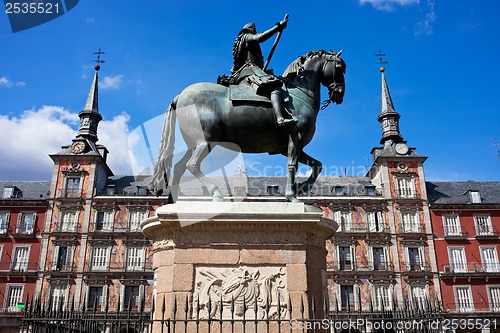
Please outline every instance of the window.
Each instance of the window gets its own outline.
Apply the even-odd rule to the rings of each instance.
[[[58,245],[54,247],[53,253],[52,270],[61,271],[71,271],[73,268],[73,246],[67,245]]]
[[[372,249],[373,265],[373,269],[376,270],[387,270],[387,249],[384,247],[373,247]]]
[[[383,213],[381,212],[369,212],[367,213],[367,217],[368,227],[370,232],[382,232],[386,231],[384,222],[383,217]]]
[[[400,213],[401,219],[401,232],[406,233],[419,233],[420,231],[420,225],[419,220],[418,213],[414,211],[403,211]]]
[[[277,185],[271,185],[267,186],[267,193],[272,196],[280,195],[279,194],[279,186]]]
[[[344,195],[344,188],[341,186],[335,186],[333,190],[334,190],[335,195],[340,196]]]
[[[456,286],[455,288],[455,292],[456,310],[460,312],[472,312],[474,309],[473,300],[470,286]]]
[[[96,218],[95,231],[112,231],[113,229],[114,217],[114,212],[112,211],[100,211],[96,213]]]
[[[407,247],[406,250],[406,267],[407,271],[418,271],[423,269],[423,260],[422,249],[418,247]]]
[[[344,210],[342,211],[335,211],[333,214],[333,219],[337,222],[339,226],[339,230],[337,231],[343,232],[352,230],[352,220],[351,211],[348,211]]]
[[[8,212],[0,212],[0,234],[6,234],[8,230],[10,213]]]
[[[500,272],[500,267],[499,263],[498,258],[497,248],[493,246],[494,247],[480,247],[481,257],[484,271],[487,272]]]
[[[60,216],[60,231],[63,232],[75,232],[77,231],[78,219],[78,212],[76,211],[61,211]]]
[[[471,203],[481,203],[481,198],[479,192],[480,191],[474,190],[470,190],[469,193],[469,198]]]
[[[369,196],[375,196],[376,194],[376,188],[373,186],[366,186],[367,194]]]
[[[410,176],[397,176],[396,178],[397,190],[397,196],[401,198],[414,198],[415,196],[415,190],[414,181],[412,177]]]
[[[144,220],[149,216],[149,212],[147,211],[142,210],[142,211],[138,210],[136,211],[131,211],[129,214],[129,219],[128,230],[131,231],[141,231],[140,227],[140,223]]]
[[[90,309],[98,311],[102,309],[103,308],[105,304],[104,303],[106,297],[105,294],[105,288],[102,286],[89,286],[88,289],[87,304],[87,308]]]
[[[111,196],[115,195],[115,188],[111,187],[107,187],[106,190],[106,195]]]
[[[463,236],[460,222],[459,217],[458,215],[443,215],[443,219],[444,231],[445,236]]]
[[[92,264],[91,268],[96,271],[103,270],[107,270],[109,267],[110,246],[95,246],[93,247],[92,256]]]
[[[414,307],[416,307],[420,309],[424,309],[427,305],[429,301],[428,293],[427,291],[427,287],[424,285],[415,285],[411,286],[411,303],[412,303]]]
[[[143,270],[144,266],[145,248],[142,246],[131,246],[127,248],[127,254],[126,269],[129,270]]]
[[[373,290],[374,294],[373,298],[375,302],[375,310],[381,311],[382,309],[388,310],[392,309],[392,301],[390,287],[389,285],[375,285]]]
[[[66,186],[65,191],[66,195],[76,195],[80,193],[80,184],[81,180],[80,177],[67,177],[66,182]]]
[[[140,294],[140,286],[124,286],[124,295],[122,304],[122,308],[128,310],[130,305],[131,306],[131,310],[138,310],[138,308],[140,304],[141,299]]]
[[[499,312],[500,310],[500,286],[492,286],[490,287],[489,288],[489,295],[490,305],[490,309],[495,312]]]
[[[451,268],[452,272],[466,272],[468,271],[465,251],[463,247],[452,247],[450,248],[449,249],[449,255]]]
[[[7,296],[5,302],[5,308],[9,311],[21,311],[21,309],[17,308],[17,304],[22,303],[24,287],[23,285],[10,285],[8,286],[7,287]]]
[[[339,293],[338,302],[339,302],[341,306],[341,310],[355,310],[356,308],[356,299],[353,285],[340,285],[339,288]]]
[[[26,246],[16,246],[14,249],[14,253],[11,269],[14,271],[27,271],[28,269],[30,247]]]
[[[60,309],[65,307],[66,303],[66,297],[67,285],[52,285],[51,288],[51,295],[52,311],[56,311]]]
[[[477,236],[484,236],[493,235],[493,230],[491,222],[490,215],[488,214],[474,214],[474,219],[476,227],[476,232]]]
[[[338,249],[338,256],[339,270],[351,270],[353,269],[352,258],[352,248],[349,246],[339,246]]]
[[[36,218],[36,213],[30,212],[20,212],[18,216],[18,219],[16,229],[16,233],[19,234],[33,234],[34,230],[34,226]]]

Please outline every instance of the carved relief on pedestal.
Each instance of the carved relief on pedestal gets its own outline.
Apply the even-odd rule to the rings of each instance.
[[[195,285],[193,318],[208,319],[220,319],[222,305],[222,319],[232,319],[232,307],[230,303],[234,302],[234,318],[242,318],[245,311],[245,318],[250,319],[255,318],[255,304],[257,304],[257,318],[262,319],[267,318],[266,310],[269,306],[269,318],[278,318],[278,301],[280,305],[280,318],[284,318],[287,312],[286,283],[286,276],[285,267],[270,266],[266,267],[254,267],[243,266],[239,267],[196,267],[195,278]]]

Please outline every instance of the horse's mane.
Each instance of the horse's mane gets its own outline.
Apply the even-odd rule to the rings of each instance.
[[[289,65],[284,72],[282,76],[290,79],[296,76],[300,75],[300,74],[303,69],[304,63],[308,60],[316,56],[332,55],[336,55],[335,51],[330,52],[323,50],[316,50],[314,51],[310,51],[308,52],[304,55],[300,56]]]

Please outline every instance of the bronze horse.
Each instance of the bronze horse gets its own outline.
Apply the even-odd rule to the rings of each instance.
[[[222,194],[219,188],[201,172],[200,166],[202,161],[217,144],[235,150],[236,145],[242,153],[259,153],[282,154],[288,157],[285,196],[290,202],[300,202],[296,195],[306,192],[310,189],[323,168],[321,162],[305,153],[303,149],[313,137],[317,115],[320,109],[320,89],[321,83],[329,89],[329,100],[325,101],[325,107],[331,102],[342,104],[345,88],[344,77],[346,66],[339,53],[323,51],[314,51],[300,57],[289,65],[282,76],[289,98],[286,107],[298,121],[296,125],[285,127],[277,127],[271,104],[264,101],[254,102],[232,102],[229,98],[228,88],[220,84],[208,83],[197,83],[186,88],[172,101],[166,115],[158,157],[150,187],[159,196],[167,186],[172,163],[175,135],[175,123],[177,118],[180,130],[188,148],[184,156],[175,164],[173,177],[170,189],[170,202],[177,200],[180,180],[187,168],[208,190],[214,201],[222,201]],[[298,162],[308,165],[313,169],[307,180],[299,184],[294,183]]]

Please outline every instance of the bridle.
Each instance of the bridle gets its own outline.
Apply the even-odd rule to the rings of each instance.
[[[326,68],[329,62],[333,62],[333,68],[332,83],[328,85],[329,97],[328,99],[322,102],[321,109],[322,110],[326,109],[332,102],[333,97],[334,98],[333,94],[339,93],[340,89],[340,84],[339,84],[335,81],[336,73],[337,68],[341,68],[343,66],[338,64],[340,63],[339,59],[339,57],[342,52],[342,50],[337,53],[338,54],[333,54],[328,58],[326,60],[323,65],[322,69],[323,73],[326,73]]]

